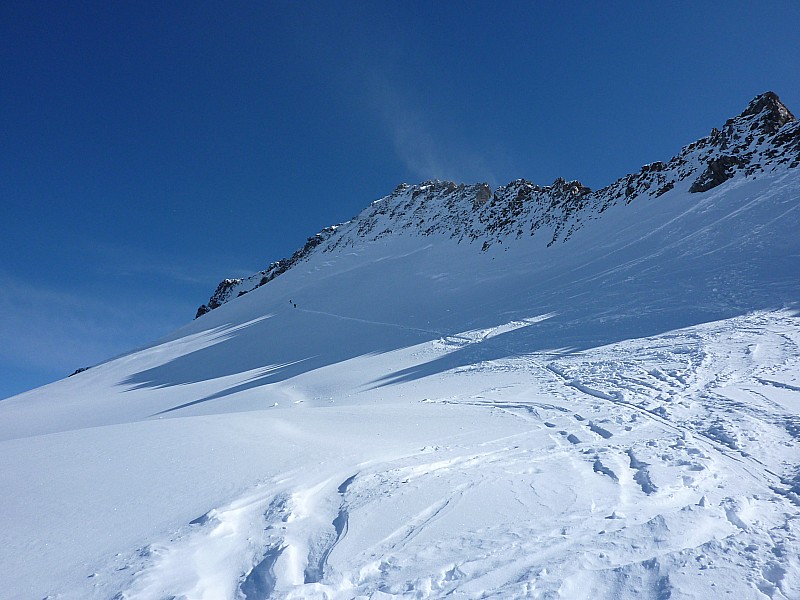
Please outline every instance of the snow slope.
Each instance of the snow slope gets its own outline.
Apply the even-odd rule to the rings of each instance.
[[[425,598],[800,598],[800,284],[800,177],[788,151],[767,156],[775,141],[755,137],[742,147],[752,152],[726,179],[703,193],[688,191],[720,155],[699,142],[670,163],[595,193],[567,183],[537,191],[522,181],[486,196],[483,187],[434,183],[402,187],[355,219],[329,231],[266,284],[242,287],[211,311],[161,341],[56,383],[0,402],[0,509],[4,543],[0,545],[0,598],[100,599]],[[785,136],[797,122],[786,122],[769,135]]]

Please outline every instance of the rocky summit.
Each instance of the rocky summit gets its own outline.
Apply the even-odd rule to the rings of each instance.
[[[795,169],[800,163],[800,123],[774,92],[767,92],[754,98],[740,115],[727,120],[721,128],[713,128],[709,135],[686,146],[670,161],[645,164],[638,173],[629,174],[596,192],[578,182],[559,179],[544,187],[521,178],[492,190],[488,183],[459,184],[449,181],[428,181],[415,185],[401,184],[389,195],[376,201],[351,220],[325,229],[313,236],[290,257],[279,260],[250,277],[225,279],[197,312],[198,317],[269,282],[315,252],[326,252],[391,235],[413,234],[446,236],[460,243],[474,243],[484,251],[494,244],[513,244],[515,239],[534,235],[546,238],[548,245],[566,241],[588,220],[599,218],[611,205],[657,198],[678,186],[687,184],[690,193],[706,192],[735,177],[755,178],[783,166]]]

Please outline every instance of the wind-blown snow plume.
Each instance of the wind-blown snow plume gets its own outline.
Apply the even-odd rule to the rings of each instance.
[[[414,109],[414,103],[385,78],[381,78],[379,83],[373,86],[373,102],[398,157],[410,172],[421,179],[431,180],[438,179],[452,179],[458,181],[466,181],[477,176],[485,178],[494,183],[495,179],[490,166],[484,156],[482,151],[474,141],[466,139],[451,139],[441,125],[435,126],[418,110]]]

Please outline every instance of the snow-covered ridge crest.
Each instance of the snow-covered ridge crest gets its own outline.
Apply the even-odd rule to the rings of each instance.
[[[540,186],[521,178],[492,190],[487,183],[459,184],[449,181],[428,181],[415,185],[401,184],[389,195],[374,202],[350,221],[326,228],[313,236],[289,258],[282,259],[250,277],[222,281],[207,303],[198,308],[197,318],[230,300],[262,286],[316,252],[332,252],[392,235],[445,236],[457,242],[478,243],[483,251],[495,244],[506,244],[526,236],[543,235],[549,245],[566,240],[587,221],[600,216],[613,205],[629,203],[638,198],[657,198],[683,184],[693,193],[705,192],[735,177],[753,177],[782,168],[796,168],[800,163],[800,123],[773,91],[754,98],[740,115],[727,120],[721,129],[713,128],[709,135],[684,147],[680,153],[665,163],[660,161],[644,165],[639,172],[630,174],[599,190],[593,191],[579,182],[558,179],[548,186]]]

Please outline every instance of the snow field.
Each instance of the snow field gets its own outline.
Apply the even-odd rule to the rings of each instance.
[[[736,179],[701,195],[688,195],[682,183],[658,199],[609,208],[608,214],[549,249],[537,236],[486,251],[441,237],[393,236],[314,257],[258,289],[219,308],[160,341],[64,381],[0,402],[0,509],[6,542],[0,546],[0,596],[11,598],[105,599],[424,598],[799,598],[798,521],[800,514],[800,320],[797,316],[800,240],[796,234],[800,179],[792,171]]]
[[[768,371],[775,382],[789,379],[797,356],[798,322],[788,313],[761,313],[643,340],[634,340],[570,356],[526,355],[479,363],[425,386],[428,392],[450,392],[457,381],[462,392],[384,406],[352,405],[303,411],[290,408],[247,413],[255,431],[267,425],[274,455],[263,453],[270,479],[234,494],[234,500],[200,513],[164,538],[118,559],[89,580],[97,597],[110,597],[115,584],[124,590],[119,598],[306,598],[482,596],[488,593],[500,597],[683,597],[792,598],[797,580],[797,493],[791,483],[800,460],[783,412],[762,410],[758,404],[729,406],[732,390],[769,396],[796,392],[760,382]],[[302,453],[304,467],[280,471],[275,459],[291,465],[288,448]],[[197,429],[195,417],[157,422]],[[210,421],[236,425],[244,415],[222,415]],[[383,439],[392,428],[397,432],[389,453]],[[337,435],[308,435],[311,429],[323,433],[338,424]],[[409,432],[419,429],[415,448],[407,444]],[[377,426],[388,416],[395,427]],[[365,429],[354,427],[353,421],[371,424]],[[90,597],[87,591],[62,597]],[[726,427],[737,443],[724,438]],[[248,471],[258,470],[248,457]]]

